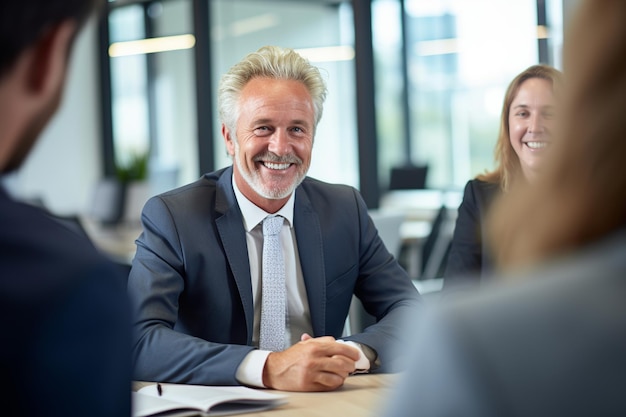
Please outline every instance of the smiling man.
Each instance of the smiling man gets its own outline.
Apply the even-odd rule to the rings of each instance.
[[[235,161],[234,177],[238,187],[246,197],[256,205],[272,213],[281,208],[306,175],[310,164],[315,122],[313,104],[309,93],[305,85],[298,81],[266,78],[256,78],[249,81],[242,90],[240,100],[241,104],[240,117],[234,129],[224,126],[223,131],[228,151]],[[237,136],[237,128],[241,134]],[[242,145],[244,149],[243,155],[241,151]]]
[[[203,176],[199,181],[149,199],[142,214],[143,232],[137,241],[137,251],[129,278],[129,292],[136,308],[134,355],[136,362],[134,378],[142,380],[219,385],[246,385],[296,391],[328,391],[340,387],[348,376],[356,372],[395,371],[401,366],[396,355],[402,321],[418,304],[419,296],[409,278],[383,244],[358,191],[349,186],[324,183],[306,176],[310,163],[316,127],[322,115],[327,89],[318,69],[290,49],[265,46],[236,64],[222,78],[219,90],[219,109],[225,146],[234,165]],[[359,298],[368,312],[377,318],[375,323],[360,333],[341,338],[353,295]],[[263,250],[278,247],[272,258],[280,261],[271,265]],[[276,222],[275,242],[263,232]]]

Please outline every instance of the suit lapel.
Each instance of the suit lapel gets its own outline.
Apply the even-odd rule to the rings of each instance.
[[[294,224],[301,266],[308,299],[312,325],[315,336],[325,335],[326,311],[326,281],[325,276],[322,235],[318,215],[314,210],[306,193],[302,187],[298,187],[296,192],[294,210]]]
[[[232,167],[225,170],[217,182],[216,199],[216,212],[224,214],[216,218],[216,226],[225,251],[226,257],[233,274],[239,293],[244,310],[246,322],[248,344],[252,343],[254,312],[247,245],[242,216],[236,201],[232,185]]]

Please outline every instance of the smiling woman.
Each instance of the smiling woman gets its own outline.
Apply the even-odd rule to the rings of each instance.
[[[552,135],[552,128],[554,124],[554,117],[555,97],[551,81],[537,77],[527,79],[521,83],[509,110],[509,133],[511,145],[519,160],[521,173],[526,181],[535,182],[541,169],[541,164],[545,154],[545,148],[549,145]]]
[[[547,65],[533,65],[516,76],[509,85],[503,101],[499,134],[495,149],[496,168],[492,171],[484,173],[466,183],[463,199],[458,211],[458,215],[445,274],[444,289],[477,283],[479,279],[492,271],[492,260],[489,245],[483,238],[486,230],[484,219],[486,214],[495,198],[503,192],[507,192],[516,182],[535,182],[540,175],[541,163],[544,158],[551,140],[554,115],[562,79],[561,72]]]

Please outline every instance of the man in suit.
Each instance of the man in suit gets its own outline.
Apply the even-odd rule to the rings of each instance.
[[[100,256],[90,243],[39,209],[16,201],[0,186],[0,314],[4,336],[0,345],[0,376],[3,382],[0,398],[1,414],[9,416],[130,416],[130,313],[123,277],[119,276],[111,263]],[[97,1],[79,0],[22,0],[0,2],[0,173],[5,174],[19,168],[40,133],[57,109],[61,98],[72,43],[80,27],[96,6]]]
[[[418,294],[408,276],[384,246],[358,192],[349,186],[327,184],[305,176],[310,164],[315,129],[321,117],[326,88],[318,70],[292,50],[266,46],[244,58],[222,77],[219,92],[219,107],[225,145],[234,165],[203,176],[199,181],[148,200],[142,213],[143,232],[137,241],[137,251],[129,279],[129,292],[136,308],[134,355],[136,379],[200,384],[247,385],[297,391],[319,391],[337,389],[354,371],[392,370],[400,318],[418,304]],[[282,319],[284,334],[279,350],[258,349],[262,323],[262,284],[263,219],[275,214],[283,217],[280,237],[286,275],[286,319]],[[353,294],[378,321],[362,333],[348,336],[339,344]]]

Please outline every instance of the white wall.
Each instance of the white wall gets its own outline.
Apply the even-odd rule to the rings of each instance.
[[[100,145],[101,141],[100,118],[100,97],[98,83],[99,76],[97,61],[97,23],[93,20],[87,24],[76,40],[70,65],[63,100],[60,108],[45,130],[21,169],[8,180],[7,185],[12,193],[19,197],[30,198],[41,198],[46,206],[55,213],[64,214],[85,212],[89,204],[93,187],[101,174]]]

